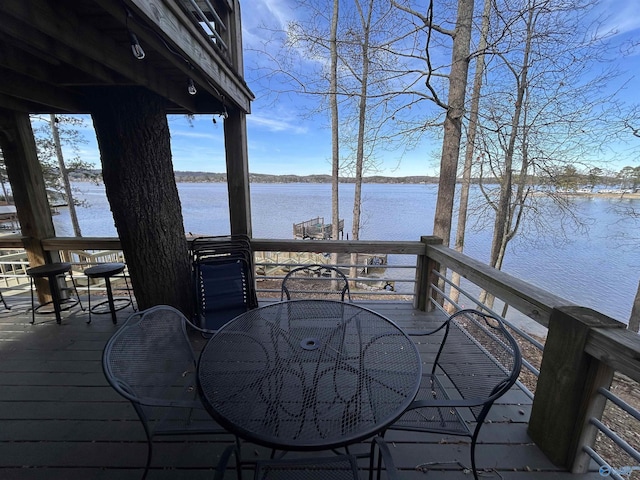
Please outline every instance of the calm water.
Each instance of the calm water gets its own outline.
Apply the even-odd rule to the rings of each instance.
[[[550,211],[545,213],[553,228],[545,233],[536,232],[532,225],[528,225],[526,239],[514,241],[506,256],[503,270],[520,278],[579,304],[591,307],[626,323],[629,317],[639,278],[640,252],[628,239],[626,246],[618,237],[634,237],[637,226],[632,220],[623,221],[611,211],[617,200],[598,198],[576,199],[576,211],[590,226],[585,233],[571,231]],[[361,240],[419,240],[421,235],[429,235],[432,231],[436,194],[436,185],[402,185],[368,184],[363,187],[363,225]],[[331,188],[329,184],[252,184],[251,189],[253,224],[253,235],[258,238],[292,238],[292,224],[323,215],[328,223],[331,216],[330,194]],[[228,204],[225,184],[178,184],[186,232],[215,235],[229,233]],[[76,209],[83,236],[117,236],[103,187],[79,182],[77,196],[88,203],[90,207]],[[467,234],[466,254],[486,262],[489,256],[490,236],[489,228],[482,228],[482,221],[471,222],[480,224]],[[351,227],[353,185],[341,186],[341,217],[345,219],[345,238]],[[73,236],[67,208],[54,217],[57,236]],[[572,238],[566,242],[559,242],[562,228]],[[625,200],[636,203],[640,207],[639,200]]]

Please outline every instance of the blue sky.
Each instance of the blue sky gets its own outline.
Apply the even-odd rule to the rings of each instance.
[[[257,96],[247,120],[249,148],[249,165],[251,173],[286,174],[330,174],[331,139],[326,117],[322,115],[309,116],[299,105],[306,105],[307,99],[296,95],[280,96],[276,102],[264,96],[264,86],[252,80],[255,75],[251,68],[253,49],[259,49],[267,33],[261,26],[266,25],[280,29],[295,18],[300,9],[293,9],[293,0],[245,0],[242,5],[246,76],[250,87]],[[217,118],[215,125],[211,115],[198,116],[191,122],[182,116],[170,116],[174,170],[224,172],[225,168],[222,118]],[[441,144],[436,136],[423,137],[415,149],[403,152],[385,152],[380,158],[380,168],[377,174],[391,176],[422,175],[437,175],[438,159]],[[607,15],[601,30],[615,32],[615,39],[640,39],[640,12],[635,1],[623,0],[600,0],[598,9]],[[640,47],[633,54],[625,58],[622,69],[627,82],[624,94],[627,99],[640,99],[637,93],[640,82],[635,72],[640,73]],[[613,155],[620,166],[638,164],[637,149],[630,144],[617,146]],[[82,149],[82,158],[99,166],[99,156],[89,117],[87,117],[89,144]]]

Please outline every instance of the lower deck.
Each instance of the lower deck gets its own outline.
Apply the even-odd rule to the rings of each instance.
[[[146,438],[133,408],[107,384],[101,369],[101,356],[104,345],[117,328],[108,315],[93,316],[91,325],[87,323],[88,315],[77,307],[63,314],[62,324],[56,325],[53,315],[37,315],[36,324],[30,325],[29,296],[7,298],[11,310],[0,310],[0,478],[22,480],[48,479],[141,479],[146,456]],[[477,453],[478,466],[485,471],[481,478],[512,479],[601,479],[597,471],[583,475],[572,475],[552,465],[527,436],[527,425],[532,403],[523,391],[515,386],[491,411],[488,422],[481,431]],[[386,436],[403,479],[470,479],[468,439],[397,431],[389,431]],[[149,479],[211,479],[220,454],[233,440],[230,436],[157,439]],[[415,328],[439,321],[437,315],[416,311],[407,303],[369,302],[365,304],[406,328]],[[243,443],[243,458],[249,460],[268,456],[270,451],[260,446]],[[120,325],[133,310],[129,307],[117,313]],[[368,451],[368,444],[353,446],[354,451]]]

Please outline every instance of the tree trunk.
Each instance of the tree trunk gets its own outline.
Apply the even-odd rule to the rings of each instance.
[[[59,132],[57,124],[57,120],[54,114],[50,114],[50,122],[56,155],[64,187],[71,220],[75,236],[80,237],[82,236],[76,212],[74,199],[68,173],[65,165],[60,138]]]
[[[361,47],[362,63],[362,71],[358,109],[358,128],[356,154],[354,197],[352,224],[352,240],[359,240],[359,233],[361,221],[362,188],[364,165],[364,150],[367,121],[367,117],[369,69],[370,64],[369,55],[370,30],[371,16],[373,8],[372,2],[369,3],[366,13],[362,10],[360,3],[356,1],[362,24],[363,36]],[[351,254],[351,264],[358,264],[358,253]],[[351,273],[352,278],[357,276],[357,269],[352,266]]]
[[[518,86],[509,140],[505,153],[503,177],[500,182],[500,198],[496,209],[490,260],[490,265],[500,270],[509,237],[510,224],[513,218],[513,210],[511,206],[513,193],[512,189],[513,183],[513,172],[512,168],[516,141],[519,136],[520,120],[523,111],[525,97],[527,90],[529,57],[535,28],[534,23],[535,13],[533,7],[528,11],[527,32],[527,39],[524,47],[522,69],[518,77]]]
[[[338,90],[337,71],[338,58],[337,45],[337,33],[339,13],[339,0],[334,0],[331,23],[330,40],[330,91],[329,98],[331,114],[332,154],[332,239],[337,240],[339,237],[339,172],[340,166],[339,143],[339,124],[338,103],[337,94]],[[337,264],[337,254],[331,254],[332,263]]]
[[[442,239],[444,244],[448,246],[450,242],[451,227],[457,175],[458,161],[461,141],[462,123],[467,82],[474,3],[474,0],[459,0],[458,5],[456,26],[453,41],[452,64],[449,76],[448,106],[444,124],[444,134],[441,157],[439,185],[434,223],[434,235]]]
[[[109,202],[128,267],[139,309],[145,309],[158,304],[169,304],[191,317],[193,307],[190,265],[181,209],[172,163],[169,130],[162,99],[144,88],[108,89],[93,97],[92,114],[101,156],[103,177]]]
[[[640,329],[640,283],[639,283],[637,292],[635,297],[631,314],[628,325],[628,329],[638,333]]]
[[[465,153],[465,158],[460,195],[458,219],[454,248],[457,252],[462,252],[464,248],[469,195],[476,136],[479,107],[485,63],[485,56],[484,51],[487,46],[487,39],[490,23],[491,0],[484,0],[481,33],[478,46],[479,53],[476,59],[472,96]],[[452,272],[451,282],[455,286],[460,287],[460,273]],[[450,294],[452,301],[457,303],[459,298],[459,292],[458,288],[452,288]]]

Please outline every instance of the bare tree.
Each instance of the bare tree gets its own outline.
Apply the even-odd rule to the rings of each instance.
[[[59,194],[64,198],[69,209],[71,221],[75,236],[81,237],[81,231],[76,212],[76,206],[82,205],[74,197],[70,176],[75,173],[80,173],[85,177],[94,179],[98,176],[91,172],[93,165],[81,159],[79,154],[80,146],[87,143],[80,131],[85,125],[82,118],[50,114],[46,117],[33,117],[43,124],[34,130],[39,159],[43,169],[43,173],[47,187],[52,195]],[[65,159],[63,152],[64,147],[72,153],[73,157]]]
[[[454,246],[456,251],[462,252],[464,248],[468,206],[472,172],[473,159],[476,151],[475,144],[483,78],[485,71],[485,52],[488,43],[487,39],[489,32],[492,0],[484,0],[480,36],[475,59],[475,68],[470,110],[467,129],[465,152],[465,160],[463,168],[458,211],[458,216]],[[451,275],[452,284],[459,287],[460,283],[460,274],[455,270]],[[451,300],[456,303],[460,295],[458,288],[453,288],[450,293]]]
[[[545,217],[561,215],[566,228],[582,228],[583,224],[575,214],[567,197],[557,193],[557,186],[567,168],[577,165],[588,167],[593,156],[613,133],[608,125],[612,95],[603,92],[601,86],[612,78],[612,72],[591,76],[586,75],[595,61],[599,61],[606,46],[600,37],[589,36],[584,20],[593,2],[589,0],[527,0],[521,9],[521,3],[505,0],[495,13],[496,23],[492,62],[480,107],[480,163],[476,170],[483,202],[477,204],[474,212],[478,223],[493,219],[493,235],[490,257],[491,266],[501,269],[508,243],[520,232],[527,229],[535,239],[534,231],[546,228]],[[491,215],[481,213],[487,206]]]
[[[76,212],[74,200],[71,186],[63,155],[62,148],[58,126],[58,120],[54,114],[50,114],[50,122],[56,155],[67,200],[72,226],[76,237],[81,237],[82,235]]]
[[[445,245],[449,244],[451,232],[458,163],[462,134],[462,125],[465,107],[467,80],[470,58],[470,48],[474,8],[474,0],[458,0],[455,27],[451,30],[434,23],[434,2],[430,0],[426,16],[393,0],[395,6],[419,19],[426,26],[427,38],[425,50],[425,59],[427,66],[426,86],[431,100],[446,111],[443,127],[443,137],[440,164],[440,176],[434,223],[434,235],[442,238]],[[431,62],[430,42],[433,32],[451,39],[451,63],[448,74],[444,75],[448,82],[447,102],[445,102],[432,83],[433,76],[443,77],[443,73],[436,73]]]
[[[339,121],[338,98],[338,55],[337,34],[339,19],[339,0],[333,0],[333,5],[330,30],[330,87],[329,98],[331,110],[332,161],[332,197],[331,201],[332,207],[332,239],[337,240],[339,237],[340,226],[339,201],[339,183],[340,161],[339,138]],[[337,265],[338,261],[337,253],[332,253],[332,263]]]

